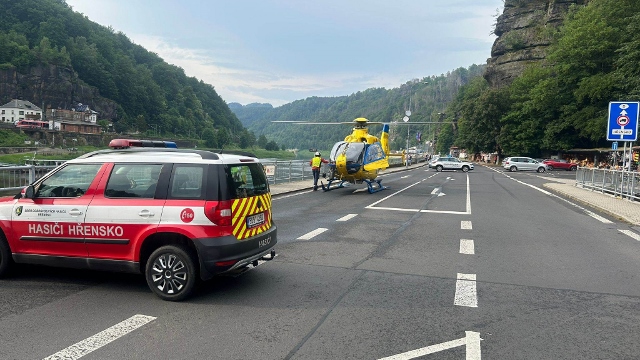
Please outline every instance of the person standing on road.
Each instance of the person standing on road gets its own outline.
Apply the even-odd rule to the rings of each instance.
[[[317,191],[318,187],[317,183],[319,179],[320,172],[320,168],[322,163],[328,163],[328,161],[322,158],[320,152],[316,152],[314,157],[310,162],[312,169],[314,182],[314,186],[313,191]]]

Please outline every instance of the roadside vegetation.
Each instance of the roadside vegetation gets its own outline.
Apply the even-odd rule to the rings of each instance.
[[[455,101],[450,104],[447,111],[447,120],[453,121],[457,126],[442,125],[438,150],[442,151],[454,145],[473,153],[482,151],[538,157],[550,152],[580,148],[610,147],[606,137],[609,101],[638,101],[640,94],[640,69],[637,64],[640,51],[640,15],[636,10],[637,0],[591,0],[587,6],[574,6],[566,21],[554,35],[554,40],[544,61],[531,66],[509,86],[497,89],[490,87],[482,77],[476,78],[462,88]]]

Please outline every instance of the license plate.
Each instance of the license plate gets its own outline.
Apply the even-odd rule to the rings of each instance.
[[[247,224],[247,228],[250,228],[263,224],[265,221],[264,213],[260,213],[250,216],[248,216],[246,220]]]

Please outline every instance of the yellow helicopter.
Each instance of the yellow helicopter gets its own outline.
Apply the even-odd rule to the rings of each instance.
[[[374,193],[388,188],[382,185],[378,175],[380,171],[389,167],[388,158],[393,157],[401,157],[404,163],[405,152],[398,154],[390,154],[389,143],[389,124],[378,122],[371,122],[361,117],[349,122],[322,122],[324,123],[297,121],[271,121],[275,123],[287,123],[313,125],[325,125],[354,124],[353,132],[345,137],[344,141],[335,143],[331,151],[329,159],[329,165],[331,172],[326,186],[321,182],[322,190],[327,191],[344,187],[346,183],[356,184],[367,183],[368,193]],[[367,127],[371,124],[382,124],[383,126],[380,138],[369,134]],[[433,122],[414,122],[410,124],[427,124]]]

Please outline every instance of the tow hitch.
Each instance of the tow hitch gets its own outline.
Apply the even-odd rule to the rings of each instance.
[[[225,276],[236,277],[243,274],[268,261],[272,260],[277,256],[276,251],[272,249],[269,254],[264,255],[243,266],[227,272],[221,275]]]

